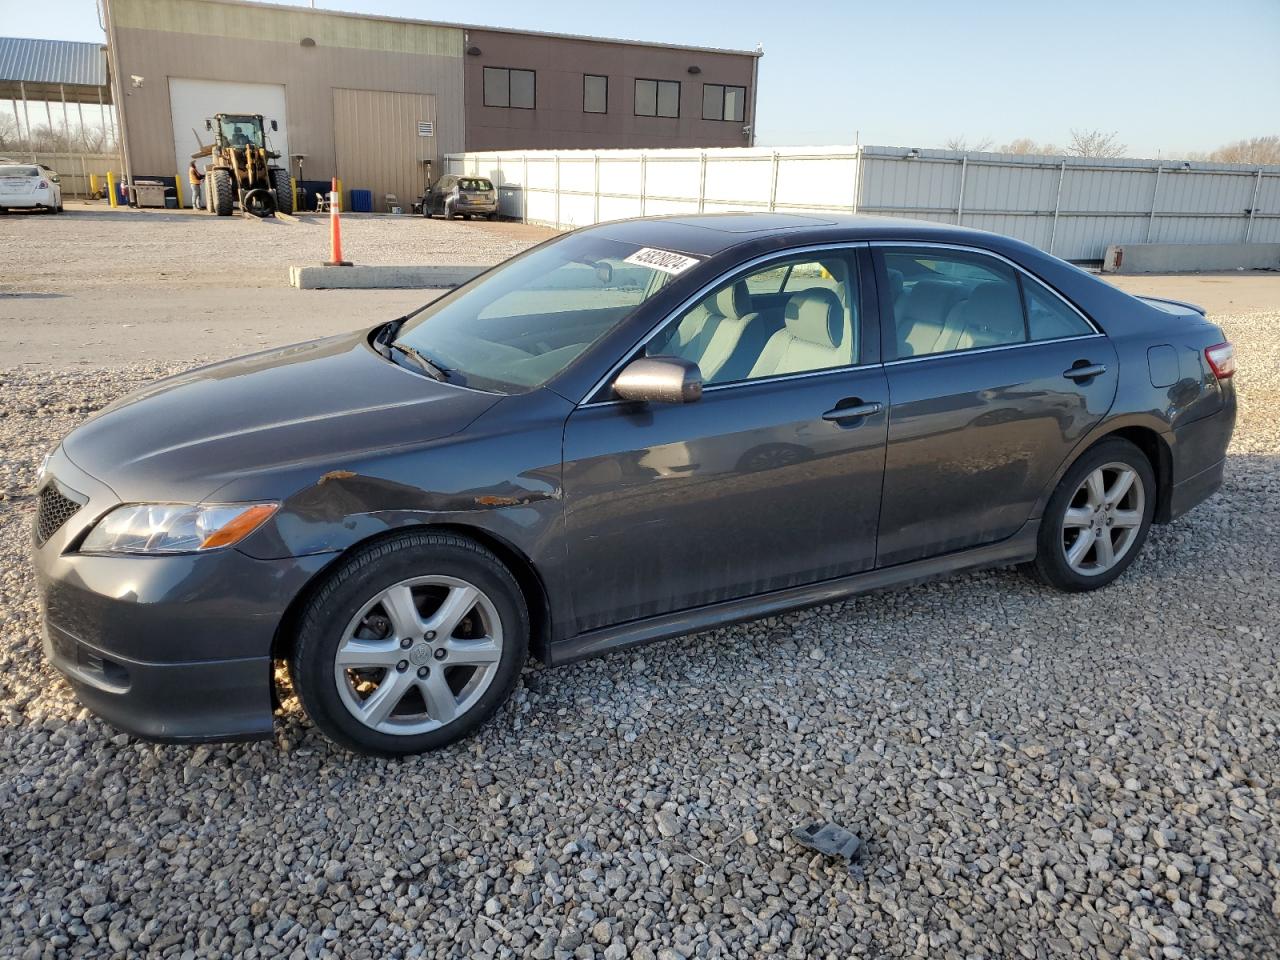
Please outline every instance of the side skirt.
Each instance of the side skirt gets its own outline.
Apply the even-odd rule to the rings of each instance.
[[[1029,520],[1016,534],[1000,542],[945,555],[860,573],[846,577],[718,603],[593,630],[548,645],[545,658],[548,665],[556,666],[610,652],[734,623],[756,619],[795,609],[819,605],[858,594],[919,583],[960,571],[1026,562],[1035,558],[1039,520]]]

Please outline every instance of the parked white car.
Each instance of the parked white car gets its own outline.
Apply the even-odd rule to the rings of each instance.
[[[0,165],[0,213],[13,209],[40,209],[58,214],[63,211],[60,183],[56,172],[39,164],[27,164],[11,163]]]

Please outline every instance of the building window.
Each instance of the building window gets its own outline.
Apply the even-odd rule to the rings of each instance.
[[[534,109],[536,100],[536,76],[534,71],[518,69],[486,67],[483,72],[484,105],[525,109]]]
[[[606,76],[583,74],[583,113],[607,114],[608,88],[608,80]]]
[[[637,78],[635,82],[634,113],[638,116],[645,116],[679,118],[680,82]]]
[[[703,84],[703,119],[739,122],[744,122],[745,112],[746,87],[740,86],[713,84]]]

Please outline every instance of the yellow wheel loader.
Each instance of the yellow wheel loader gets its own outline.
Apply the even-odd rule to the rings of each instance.
[[[230,216],[237,201],[245,215],[263,217],[293,213],[293,195],[290,176],[287,169],[273,164],[281,155],[269,149],[266,143],[263,117],[259,115],[220,114],[206,121],[206,129],[214,134],[214,142],[192,155],[194,159],[210,158],[205,173],[205,203],[209,212],[222,216]],[[279,128],[273,119],[270,124],[273,131]]]

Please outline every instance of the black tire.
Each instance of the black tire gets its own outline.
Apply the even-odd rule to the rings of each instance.
[[[338,565],[312,593],[301,615],[288,665],[292,683],[309,717],[324,734],[338,744],[363,753],[382,756],[404,756],[444,747],[472,733],[493,715],[514,691],[526,658],[529,636],[529,618],[523,596],[513,576],[495,555],[471,539],[451,534],[421,532],[403,534],[358,550]],[[349,622],[382,590],[409,578],[437,574],[458,578],[476,586],[492,603],[502,627],[502,649],[493,678],[475,703],[450,723],[424,733],[405,735],[382,733],[356,719],[343,701],[334,672],[335,657]]]
[[[496,221],[499,219],[499,215],[496,211],[487,215],[487,219],[490,221]]]
[[[1133,563],[1145,543],[1155,510],[1157,489],[1153,467],[1143,452],[1129,441],[1117,437],[1103,440],[1088,450],[1068,469],[1048,502],[1038,534],[1037,557],[1030,567],[1043,582],[1062,591],[1079,592],[1097,589],[1114,581]],[[1072,567],[1067,558],[1067,541],[1071,534],[1064,525],[1070,508],[1090,474],[1109,465],[1125,465],[1137,475],[1133,486],[1140,485],[1141,503],[1141,522],[1135,527],[1136,533],[1112,565],[1095,573],[1085,574]],[[1110,540],[1114,534],[1105,517],[1099,527]],[[1135,504],[1134,494],[1127,494],[1122,503]],[[1076,509],[1087,509],[1087,504],[1081,504]],[[1117,527],[1123,518],[1117,517]]]
[[[231,171],[223,168],[215,168],[208,173],[207,184],[210,191],[213,210],[218,216],[229,216],[233,213],[235,198],[235,187]]]
[[[294,211],[292,184],[288,171],[282,168],[270,168],[270,181],[276,196],[276,208],[278,212],[291,215]]]

